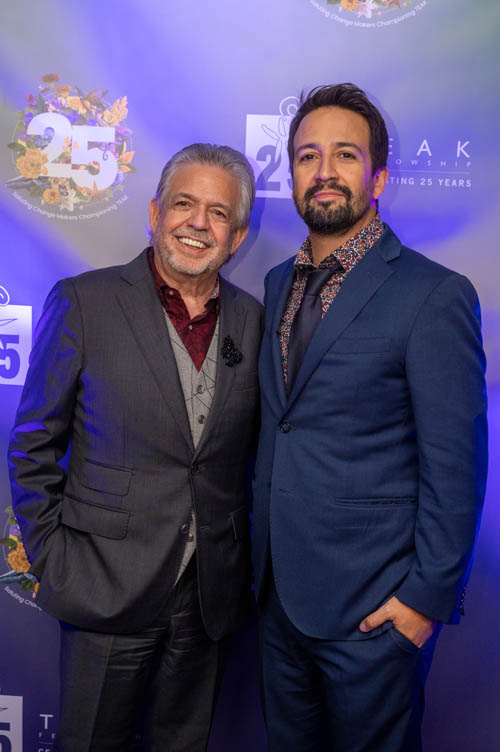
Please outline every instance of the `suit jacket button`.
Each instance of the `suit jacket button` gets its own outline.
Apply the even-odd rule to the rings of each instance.
[[[288,422],[284,422],[280,424],[280,431],[283,433],[287,433],[291,430],[291,426]]]
[[[199,471],[199,466],[196,462],[191,465],[190,471],[192,475],[197,474]]]
[[[187,535],[189,532],[189,524],[185,523],[180,527],[180,533],[183,535]]]

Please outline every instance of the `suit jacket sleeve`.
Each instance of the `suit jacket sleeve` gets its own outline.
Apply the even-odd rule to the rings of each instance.
[[[419,456],[419,495],[415,535],[416,557],[414,565],[396,595],[401,601],[432,618],[445,622],[458,622],[463,600],[464,586],[469,574],[485,491],[487,458],[486,395],[484,377],[485,361],[481,340],[479,303],[474,289],[466,278],[454,274],[445,278],[431,293],[420,310],[409,336],[406,359],[407,378],[415,421]]]
[[[71,425],[82,355],[82,324],[75,291],[70,279],[57,284],[49,294],[35,332],[35,339],[26,380],[9,446],[9,462],[14,510],[22,532],[24,546],[32,566],[31,573],[40,578],[49,547],[49,538],[59,526],[60,509],[66,474],[60,463],[68,448],[71,435]]]

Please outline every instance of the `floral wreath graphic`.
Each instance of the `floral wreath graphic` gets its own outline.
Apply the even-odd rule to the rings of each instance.
[[[23,591],[33,591],[34,598],[38,589],[38,584],[33,575],[29,574],[30,565],[22,541],[21,532],[16,519],[14,515],[12,506],[8,506],[5,510],[8,517],[4,530],[4,537],[0,539],[0,544],[4,546],[6,550],[4,557],[9,568],[7,572],[0,576],[0,584],[13,583],[18,583]],[[0,306],[7,306],[10,301],[10,296],[6,288],[0,285]],[[0,326],[10,323],[14,319],[0,319]]]
[[[8,506],[5,510],[8,516],[4,531],[4,537],[0,538],[0,542],[6,549],[4,557],[9,568],[7,572],[0,576],[0,584],[15,583],[19,585],[22,591],[33,591],[34,598],[38,589],[38,583],[35,577],[29,573],[30,565],[23,545],[21,533],[18,523],[14,515],[12,506]]]
[[[412,0],[326,0],[326,5],[340,5],[339,11],[355,12],[360,17],[372,18],[373,14],[380,15],[388,10],[403,9],[407,7],[411,4]]]
[[[123,191],[124,175],[137,172],[131,163],[134,153],[131,140],[132,132],[126,125],[125,119],[128,114],[126,95],[110,104],[105,100],[107,92],[97,87],[86,95],[79,87],[61,84],[58,74],[47,74],[42,77],[37,96],[30,94],[25,98],[27,106],[18,112],[19,120],[15,128],[13,141],[7,145],[14,152],[14,164],[19,175],[6,183],[12,188],[26,190],[30,197],[69,213],[101,201],[109,201],[116,191]]]

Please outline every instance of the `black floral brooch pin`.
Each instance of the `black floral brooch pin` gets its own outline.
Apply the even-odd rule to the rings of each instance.
[[[228,367],[232,367],[240,363],[243,357],[242,353],[236,348],[233,341],[228,334],[224,339],[223,345],[221,351],[222,356],[225,360]]]

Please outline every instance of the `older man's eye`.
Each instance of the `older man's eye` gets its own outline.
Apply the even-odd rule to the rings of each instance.
[[[213,215],[218,219],[223,219],[223,220],[227,219],[227,217],[226,213],[222,210],[218,209],[214,209],[212,212]]]

